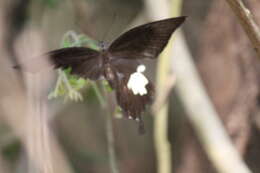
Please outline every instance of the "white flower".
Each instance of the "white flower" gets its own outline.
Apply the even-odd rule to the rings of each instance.
[[[149,83],[148,79],[141,73],[145,71],[145,69],[146,69],[144,65],[139,65],[137,68],[137,72],[132,73],[127,84],[127,87],[131,90],[133,91],[134,95],[137,95],[138,94],[142,96],[143,95],[147,94],[147,90],[145,86]]]

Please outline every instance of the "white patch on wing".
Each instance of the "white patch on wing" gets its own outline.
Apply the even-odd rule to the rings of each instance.
[[[137,71],[131,74],[128,82],[127,85],[128,88],[133,91],[134,95],[136,95],[138,94],[142,96],[143,95],[147,94],[147,91],[146,86],[149,82],[147,78],[141,73],[145,71],[145,69],[146,69],[144,65],[140,65],[137,67]]]

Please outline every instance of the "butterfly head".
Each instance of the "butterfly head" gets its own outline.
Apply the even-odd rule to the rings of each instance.
[[[105,51],[108,47],[108,43],[104,42],[105,41],[101,41],[100,40],[99,45],[101,49],[101,51]]]

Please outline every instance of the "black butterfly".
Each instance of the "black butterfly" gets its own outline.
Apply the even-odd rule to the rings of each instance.
[[[51,60],[54,64],[56,68],[66,68],[71,67],[71,73],[87,79],[97,80],[103,77],[108,81],[111,87],[115,90],[118,104],[121,108],[125,116],[130,119],[133,119],[139,122],[141,128],[143,125],[141,115],[147,105],[152,102],[154,94],[154,88],[152,83],[148,81],[148,83],[145,87],[147,91],[145,94],[134,94],[132,89],[129,89],[128,84],[130,76],[137,71],[137,67],[141,64],[140,60],[146,58],[155,59],[162,51],[167,44],[173,32],[184,22],[186,17],[182,15],[182,17],[171,18],[150,23],[139,26],[132,29],[121,35],[106,48],[103,47],[101,51],[97,51],[84,47],[76,47],[64,48],[52,51],[48,53]]]

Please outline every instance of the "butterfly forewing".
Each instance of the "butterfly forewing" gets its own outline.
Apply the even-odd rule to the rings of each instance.
[[[152,58],[156,58],[162,51],[167,44],[172,34],[184,21],[186,17],[182,17],[172,18],[154,22],[139,26],[130,30],[123,34],[113,42],[110,46],[108,50],[114,58],[129,58],[133,59]]]
[[[93,80],[97,80],[101,75],[101,64],[102,66],[99,56],[99,52],[92,49],[87,48],[83,47],[73,47],[69,48],[64,48],[52,51],[47,54],[50,58],[50,59],[54,64],[56,68],[62,68],[64,69],[70,67],[71,69],[71,73],[77,75],[81,77],[88,78]]]
[[[111,62],[112,66],[121,74],[125,76],[129,76],[136,71],[137,67],[142,63],[138,60],[134,59],[122,59],[118,58],[120,59],[112,59]]]

